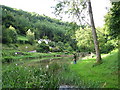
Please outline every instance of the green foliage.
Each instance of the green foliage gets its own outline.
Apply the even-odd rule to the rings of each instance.
[[[23,44],[28,43],[28,38],[25,36],[18,35],[17,40],[18,43]]]
[[[48,37],[47,36],[43,36],[43,39],[48,39]]]
[[[50,51],[55,52],[60,52],[61,51],[58,47],[54,47],[50,49]]]
[[[38,44],[37,49],[36,47],[37,52],[42,52],[47,53],[49,50],[50,52],[49,45],[44,42],[40,43],[42,44]]]
[[[119,26],[120,20],[120,16],[119,18],[120,10],[120,2],[114,2],[113,4],[112,2],[112,7],[108,13],[105,17],[105,23],[104,28],[106,32],[106,39],[108,41],[106,41],[104,46],[108,49],[108,51],[114,50],[113,49],[118,47],[118,39],[120,34],[119,30],[120,26],[119,28],[120,24]],[[105,49],[103,49],[103,53],[105,51],[106,53]]]
[[[65,48],[64,51],[67,52],[72,52],[73,50],[73,48],[68,44],[70,43],[65,43],[64,48]]]
[[[13,21],[14,23],[15,21],[14,17],[9,13],[11,12],[7,12],[5,8],[2,8],[2,25],[5,25],[6,28],[9,28],[11,24],[13,27],[14,25]]]
[[[9,66],[5,69],[4,67],[5,70],[3,70],[3,88],[57,88],[57,77],[56,77],[47,71],[42,69],[43,68],[34,68],[19,66],[16,65],[18,64],[14,65],[14,69],[13,66]]]
[[[93,40],[92,33],[91,29],[86,27],[87,28],[81,29],[79,29],[77,30],[75,35],[76,37],[78,48],[79,51],[84,52],[95,52],[94,49],[94,44]],[[117,40],[115,39],[110,39],[111,37],[107,35],[109,34],[105,28],[102,28],[98,27],[97,30],[98,39],[101,53],[107,53],[111,51],[115,48],[117,47]]]
[[[78,21],[79,21],[79,22],[82,26],[82,20],[84,20],[85,16],[85,13],[82,11],[87,8],[87,2],[83,0],[64,0],[66,1],[63,0],[58,2],[57,3],[55,7],[54,6],[55,12],[54,10],[55,15],[59,16],[61,18],[64,16],[61,14],[68,14],[69,18],[72,17],[72,19],[74,19]],[[83,12],[84,14],[82,14]]]
[[[67,52],[72,52],[73,50],[73,49],[70,45],[69,43],[64,43],[60,41],[59,42],[55,42],[51,41],[53,42],[49,42],[49,45],[52,52],[64,52],[62,51]]]
[[[99,28],[98,26],[97,30],[99,43],[101,53],[108,53],[113,50],[117,47],[117,40],[115,39],[111,39],[112,36],[107,35],[110,33],[104,28]]]
[[[115,47],[114,43],[113,45],[114,42],[110,42],[113,40],[109,41],[106,42],[108,43],[104,43],[104,46],[102,42],[100,45],[101,53],[108,53],[114,49]]]
[[[7,65],[5,65],[4,63],[2,72],[3,76],[3,88],[54,88],[52,89],[56,88],[59,88],[60,85],[65,84],[72,85],[70,84],[77,86],[75,85],[79,85],[81,88],[80,78],[77,77],[75,73],[71,73],[73,72],[71,71],[68,64],[64,62],[60,64],[60,62],[58,62],[54,61],[56,62],[51,62],[49,66],[49,68],[35,67],[28,67],[27,65],[27,67],[23,65],[20,65],[16,63]]]
[[[32,44],[34,41],[34,39],[37,40],[41,38],[45,38],[47,37],[49,39],[53,41],[58,42],[58,41],[66,43],[67,41],[70,44],[72,48],[73,48],[72,46],[74,46],[75,49],[75,46],[73,44],[71,45],[71,40],[72,36],[75,36],[73,35],[74,31],[73,29],[75,29],[79,27],[76,23],[73,23],[63,22],[60,20],[50,18],[50,17],[39,15],[35,13],[26,12],[24,11],[15,9],[2,5],[2,13],[3,21],[2,25],[6,28],[8,28],[10,25],[14,27],[16,31],[19,36],[24,36],[28,37],[30,43]],[[26,35],[26,33],[29,28],[33,34],[34,32],[34,35]],[[25,40],[21,40],[18,36],[18,42],[23,43],[29,43]],[[45,35],[46,37],[44,37]],[[73,39],[72,41],[74,41]]]
[[[35,50],[36,46],[37,45],[25,44],[18,44],[18,50],[25,52],[31,51]]]
[[[89,52],[93,52],[94,50],[94,45],[92,35],[91,29],[89,28],[84,28],[86,29],[81,29],[77,30],[75,34],[77,42],[79,42],[77,44],[79,48],[79,51],[86,52],[84,51]]]
[[[45,59],[49,59],[50,57],[52,58],[50,59],[55,58],[54,56],[57,55],[63,55],[65,54],[60,52],[58,53],[59,52],[55,53],[51,52],[53,53],[41,53],[35,52],[33,53],[28,51],[35,51],[36,47],[34,44],[34,46],[29,44],[19,44],[13,45],[15,44],[8,44],[10,45],[3,44],[2,47],[3,45],[2,50],[3,48],[2,53],[2,60],[1,58],[3,64],[4,63],[13,63],[18,62],[23,63],[24,61],[28,61],[29,62],[28,58],[29,59],[34,61],[34,59],[38,59],[38,62],[41,58],[42,56],[43,61]],[[56,57],[57,58],[55,59],[60,58],[62,57]],[[47,57],[48,58],[43,58],[43,57]]]
[[[117,38],[119,34],[120,36],[120,31],[119,33],[120,29],[119,31],[120,27],[120,15],[119,17],[120,13],[120,2],[114,2],[113,4],[112,2],[112,7],[109,12],[105,17],[105,26],[108,31],[109,31],[110,35],[111,36],[116,38],[116,36]]]
[[[17,35],[16,31],[14,27],[11,26],[8,28],[3,27],[2,31],[3,35],[2,41],[3,40],[2,42],[5,43],[16,43],[17,41]]]
[[[55,58],[50,56],[59,55],[57,54],[61,55],[64,53],[31,53],[31,54],[27,52],[28,53],[22,53],[25,55],[15,55],[16,50],[10,49],[12,50],[7,50],[2,52],[3,55],[1,56],[17,56],[23,58],[20,56],[26,56],[26,54],[30,54],[28,55],[33,56],[36,58],[40,55],[42,57],[44,56],[45,58],[40,59],[40,57],[35,63],[35,59],[31,60],[28,58],[25,59],[26,63],[22,61],[18,61],[17,61],[13,63],[5,64],[3,63],[2,71],[3,79],[3,88],[57,88],[61,85],[71,85],[76,86],[79,88],[118,88],[118,73],[119,75],[118,68],[118,50],[116,50],[107,54],[102,55],[103,61],[103,63],[102,64],[95,67],[92,67],[93,63],[94,65],[95,60],[94,58],[90,59],[80,60],[77,61],[77,64],[70,64],[71,60],[70,62],[71,57],[67,59],[68,58],[64,58],[62,61],[61,59],[56,61],[57,58],[49,63],[49,68],[41,68],[41,63],[37,63],[41,60],[43,60],[50,59]],[[43,67],[44,66],[47,64],[43,63]],[[31,64],[34,66],[29,66]],[[4,47],[2,48],[6,48],[6,49],[8,48]],[[47,56],[49,57],[46,58],[46,55]],[[17,59],[19,60],[21,58]]]
[[[56,43],[56,47],[59,48],[60,51],[63,51],[64,47],[64,43],[59,41],[59,42]]]
[[[56,43],[52,41],[52,42],[47,43],[49,44],[49,46],[54,47],[55,47]]]
[[[26,35],[28,39],[28,41],[31,43],[29,44],[33,44],[35,40],[34,32],[33,32],[29,29],[26,33]]]
[[[28,39],[24,36],[20,36],[19,34],[18,39],[19,40],[28,41]]]
[[[13,46],[13,45],[9,45],[9,48],[11,47],[11,49],[6,49],[7,50],[3,49],[3,51],[2,51],[2,63],[11,63],[11,62],[20,61],[21,58],[23,58],[21,56],[23,56],[25,58],[27,55],[25,52],[21,52],[22,51],[14,50],[15,48],[18,48],[16,46]],[[23,56],[24,55],[24,56]]]

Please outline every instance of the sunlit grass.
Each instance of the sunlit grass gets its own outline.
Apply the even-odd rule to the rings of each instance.
[[[114,50],[114,51],[110,53],[105,56],[104,54],[104,56],[102,60],[103,60],[103,63],[102,64],[95,67],[93,67],[94,62],[95,64],[95,59],[80,60],[76,63],[78,64],[73,65],[75,64],[71,65],[71,70],[72,68],[73,72],[77,72],[81,78],[83,80],[87,83],[98,84],[100,88],[118,88],[118,59],[117,61],[118,57],[118,50]]]
[[[24,36],[19,35],[17,39],[19,40],[23,40],[28,41],[28,38]]]
[[[78,60],[77,64],[73,64],[73,60],[72,62],[71,59],[72,58],[64,58],[64,60],[54,61],[60,59],[63,57],[53,57],[56,55],[63,55],[66,53],[32,53],[26,52],[27,55],[22,55],[21,59],[12,63],[9,63],[3,64],[4,86],[4,88],[9,87],[7,88],[12,87],[16,88],[18,87],[23,88],[21,87],[28,88],[39,87],[39,85],[40,85],[46,88],[58,87],[61,85],[70,85],[82,88],[117,88],[118,86],[118,59],[117,61],[118,55],[118,50],[114,50],[108,54],[103,54],[102,57],[103,63],[97,66],[93,67],[93,65],[96,61],[95,57],[93,58],[87,57],[88,59],[83,58],[85,59]],[[45,60],[49,59],[47,60],[54,59],[55,59],[53,62],[44,64],[43,65],[42,63],[43,67],[41,66],[40,61]],[[39,69],[42,67],[42,68],[46,68],[46,64],[47,65],[49,64],[49,69],[45,69],[40,71]],[[47,73],[48,75],[49,76],[44,75],[46,76],[42,75],[46,78],[41,78],[39,75]],[[19,77],[19,80],[21,81],[17,81],[18,82],[23,83],[21,84],[16,84],[16,81],[15,81],[13,80],[18,80]],[[42,83],[39,81],[41,80],[45,81]],[[29,56],[34,57],[35,57],[35,58],[29,58]],[[42,57],[40,58],[36,58],[36,57],[40,56]],[[39,72],[35,75],[34,74],[35,72]],[[26,57],[26,59],[25,60],[22,58]],[[9,52],[12,53],[16,51],[14,51]],[[9,75],[12,78],[8,78]],[[21,56],[18,55],[16,58]],[[17,75],[19,76],[17,77],[14,76]],[[49,83],[46,83],[46,81],[48,82],[49,80]],[[27,82],[30,81],[30,83]],[[28,71],[30,70],[31,72]],[[11,74],[16,74],[14,75]],[[25,77],[27,78],[22,78]],[[33,77],[35,78],[30,78]],[[71,65],[70,63],[71,62]],[[44,73],[41,73],[42,72]],[[46,85],[47,84],[49,85]]]

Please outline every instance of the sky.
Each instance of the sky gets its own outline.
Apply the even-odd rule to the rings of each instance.
[[[21,9],[25,11],[31,12],[35,12],[41,15],[43,15],[43,14],[50,17],[54,18],[58,18],[51,12],[54,12],[54,9],[50,7],[57,5],[56,4],[56,1],[54,0],[0,0],[0,4],[3,5],[8,6],[14,8]],[[110,7],[110,1],[108,0],[91,0],[92,4],[92,6],[94,18],[95,23],[96,27],[102,27],[104,23],[104,15],[106,15],[107,11],[106,7]],[[63,21],[70,21],[70,19],[69,19],[65,17],[64,19],[63,17]]]

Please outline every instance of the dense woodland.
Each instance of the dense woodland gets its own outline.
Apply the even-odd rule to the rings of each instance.
[[[74,23],[69,23],[67,22],[65,23],[59,20],[55,19],[51,19],[50,17],[44,16],[38,15],[40,14],[26,12],[21,10],[19,10],[4,6],[2,6],[3,11],[2,9],[3,31],[3,40],[2,38],[3,43],[18,43],[19,41],[21,42],[25,41],[18,37],[23,36],[27,38],[25,39],[28,40],[24,42],[32,44],[36,42],[34,41],[37,40],[44,38],[45,39],[49,39],[53,41],[52,43],[54,46],[54,43],[63,44],[67,47],[71,49],[76,49],[76,43],[75,39],[71,37],[71,32],[74,32],[71,30],[78,28],[79,26]],[[25,33],[30,29],[30,32],[33,33],[29,38],[29,34]]]
[[[70,51],[89,52],[94,52],[94,46],[92,37],[91,32],[91,28],[88,26],[84,26],[85,28],[83,29],[78,25],[75,23],[63,22],[59,20],[55,19],[53,19],[44,15],[40,15],[33,12],[26,12],[22,10],[19,10],[5,6],[2,6],[2,19],[3,21],[2,26],[2,30],[3,36],[2,41],[4,44],[17,43],[24,43],[34,44],[40,39],[48,39],[52,41],[53,42],[49,43],[49,46],[53,47],[56,46],[56,49],[60,49],[57,51],[64,51],[62,50]],[[110,21],[111,17],[108,12],[105,19],[106,23],[105,26],[102,28],[98,27],[97,29],[98,39],[99,37],[100,48],[102,53],[107,53],[115,48],[116,48],[117,45],[116,34],[118,34],[117,31],[113,32],[115,31],[111,30],[111,33],[108,28],[113,29],[114,29],[114,27],[114,26],[107,25],[112,23],[112,21]],[[30,29],[29,33],[26,32]],[[113,28],[111,28],[112,26]]]

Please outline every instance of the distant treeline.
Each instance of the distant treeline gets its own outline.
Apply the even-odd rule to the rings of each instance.
[[[33,34],[34,32],[34,40],[37,40],[41,38],[46,38],[56,42],[60,41],[61,42],[70,44],[73,48],[76,47],[75,44],[75,40],[71,38],[71,34],[74,34],[74,30],[80,27],[75,23],[63,22],[60,20],[54,19],[44,15],[40,15],[36,13],[32,12],[28,12],[21,10],[17,10],[19,9],[12,8],[2,5],[2,17],[3,37],[2,42],[5,43],[15,43],[17,42],[17,38],[19,38],[16,36],[25,36],[25,37],[27,36],[26,32],[30,29]],[[15,29],[13,30],[7,30],[9,29]],[[10,37],[11,35],[12,37]],[[11,40],[9,39],[11,38]]]

